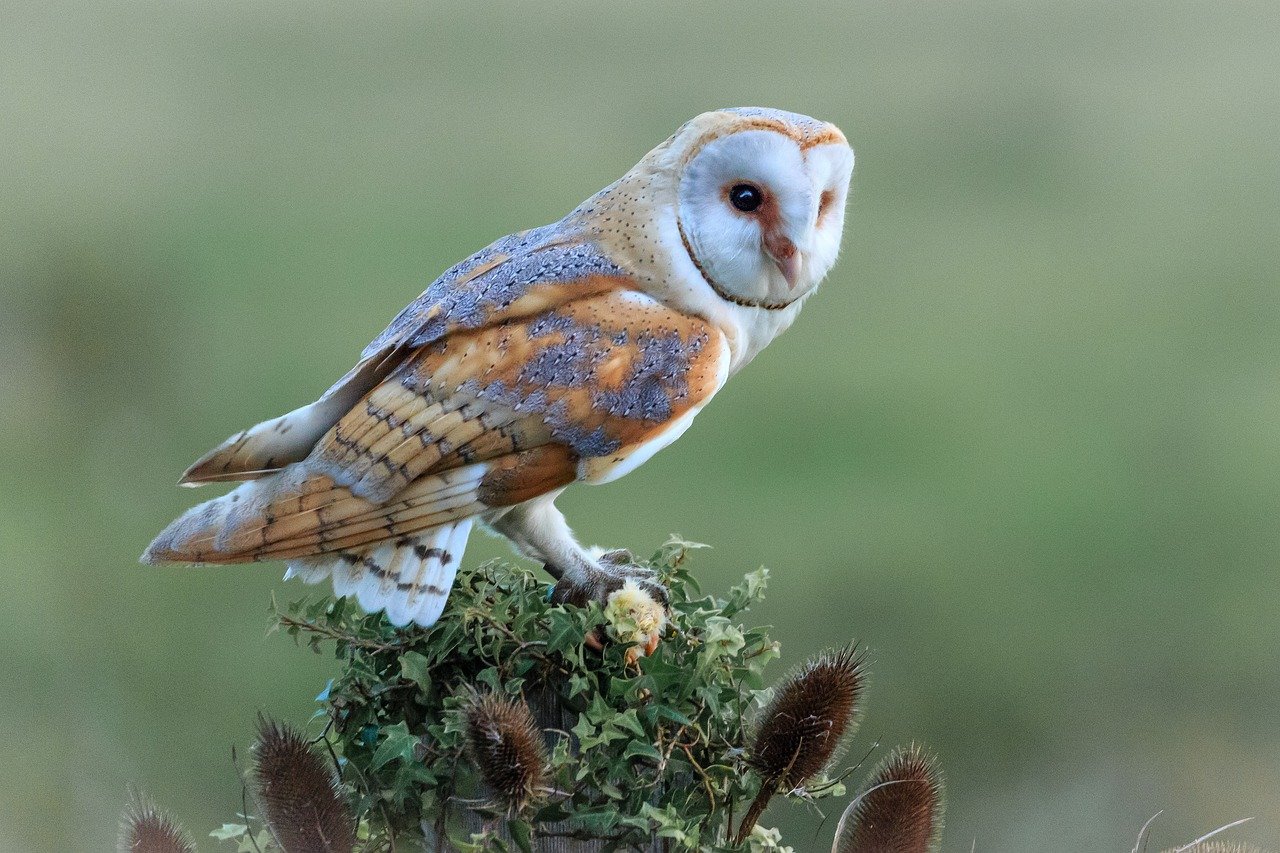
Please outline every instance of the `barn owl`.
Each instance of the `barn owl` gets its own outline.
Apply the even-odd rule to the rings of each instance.
[[[405,308],[365,350],[356,366],[315,402],[238,433],[194,463],[181,478],[183,485],[242,480],[235,490],[193,508],[167,527],[145,551],[143,562],[222,563],[283,560],[289,576],[315,584],[329,578],[337,595],[353,595],[367,612],[384,611],[392,624],[431,626],[441,614],[472,527],[478,522],[507,537],[519,553],[542,563],[557,581],[554,593],[564,600],[661,599],[662,591],[620,552],[604,554],[580,546],[554,501],[572,483],[607,483],[633,470],[680,436],[719,388],[787,327],[833,265],[840,246],[853,153],[838,127],[803,115],[765,108],[734,108],[705,113],[689,121],[624,175],[556,223],[504,237],[448,270]]]

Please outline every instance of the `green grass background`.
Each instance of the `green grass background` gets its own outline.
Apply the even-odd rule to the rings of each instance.
[[[1232,836],[1280,847],[1280,56],[1280,6],[1272,2],[535,3],[474,4],[21,0],[6,6],[0,37],[0,718],[0,837],[6,850],[106,850],[129,780],[141,783],[200,835],[235,813],[240,792],[228,758],[260,710],[301,722],[334,663],[263,635],[269,594],[296,595],[275,566],[158,570],[135,562],[150,536],[197,497],[173,486],[185,464],[235,430],[308,401],[348,368],[363,345],[443,268],[504,233],[550,221],[617,176],[690,115],[725,104],[775,105],[837,121],[859,153],[843,259],[797,325],[723,392],[680,442],[616,485],[568,492],[561,503],[585,540],[649,551],[672,531],[716,545],[696,566],[713,591],[763,562],[776,581],[758,619],[774,624],[788,661],[854,636],[874,650],[868,713],[852,752],[917,738],[936,748],[950,778],[946,850],[1126,850],[1153,812],[1156,845],[1184,841],[1239,816],[1257,818]],[[799,851],[825,850],[833,826],[798,808],[771,811]],[[477,536],[469,561],[504,553],[500,543]]]

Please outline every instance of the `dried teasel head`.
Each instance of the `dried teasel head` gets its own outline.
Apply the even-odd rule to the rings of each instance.
[[[944,810],[942,778],[934,758],[914,744],[910,748],[896,750],[872,772],[861,792],[846,809],[838,825],[832,853],[925,853],[936,849],[940,835]]]
[[[195,853],[196,847],[190,835],[139,792],[131,790],[128,804],[122,816],[120,831],[117,847],[118,853]]]
[[[354,818],[326,759],[314,750],[303,735],[285,724],[260,717],[258,738],[254,746],[253,792],[264,820],[281,848],[288,853],[351,853],[356,844]]]
[[[843,649],[821,653],[780,684],[762,713],[749,746],[748,762],[762,780],[761,789],[749,808],[738,830],[737,843],[743,843],[775,793],[799,787],[822,772],[830,763],[842,738],[854,726],[865,685],[865,654],[853,644]]]
[[[750,743],[749,762],[770,788],[783,791],[799,787],[827,768],[843,736],[854,726],[865,684],[865,654],[853,645],[840,650],[825,652],[810,660],[797,672],[784,680],[763,712]]]
[[[468,752],[474,766],[497,800],[512,814],[520,812],[545,784],[547,759],[542,735],[525,701],[489,693],[470,695],[464,709]]]

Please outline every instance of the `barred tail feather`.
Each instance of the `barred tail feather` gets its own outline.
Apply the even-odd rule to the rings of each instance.
[[[318,583],[331,576],[335,592],[339,596],[353,596],[367,613],[385,610],[389,621],[398,626],[414,623],[422,627],[429,627],[437,621],[444,608],[472,526],[472,519],[468,518],[407,536],[374,544],[362,550],[317,556],[290,561],[285,578],[298,577],[308,583]]]
[[[287,577],[298,577],[311,584],[331,577],[336,594],[353,596],[367,612],[385,610],[392,624],[431,626],[442,613],[476,513],[482,507],[476,492],[488,466],[478,464],[420,478],[393,503],[379,505],[351,494],[348,488],[336,486],[328,475],[312,475],[301,465],[244,483],[225,495],[192,508],[158,535],[141,558],[146,563],[241,563],[281,558],[288,561]]]

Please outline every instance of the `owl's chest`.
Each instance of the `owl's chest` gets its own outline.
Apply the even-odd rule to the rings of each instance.
[[[731,377],[753,360],[758,354],[791,325],[799,314],[804,298],[781,309],[768,309],[728,304],[724,305],[723,327],[732,353],[728,373]]]

